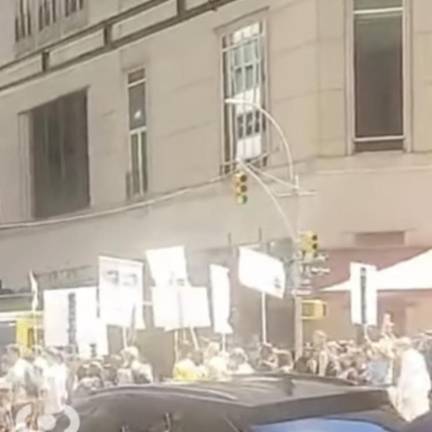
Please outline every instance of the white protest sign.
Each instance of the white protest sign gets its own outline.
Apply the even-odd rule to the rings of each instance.
[[[146,251],[147,262],[148,261],[152,277],[157,287],[158,286],[184,286],[189,285],[188,281],[186,261],[184,247],[181,246]]]
[[[281,261],[268,255],[246,248],[240,248],[239,253],[239,279],[242,284],[248,287],[279,298],[283,298],[285,292],[286,280],[284,265]]]
[[[153,317],[154,326],[158,328],[163,328],[167,331],[178,328],[179,322],[179,297],[176,289],[170,286],[160,286],[152,288],[152,295]]]
[[[210,319],[207,289],[199,287],[180,287],[166,286],[164,287],[152,287],[152,294],[153,314],[155,327],[161,327],[168,331],[177,329],[194,327],[198,328],[203,327],[210,327],[211,324]]]
[[[377,293],[377,269],[375,266],[358,263],[351,263],[350,270],[351,313],[351,319],[353,324],[375,326],[378,324],[377,309],[378,298]]]
[[[181,306],[182,310],[181,317],[182,321],[181,324],[183,328],[205,328],[211,326],[207,288],[203,287],[180,287],[181,297]]]
[[[229,270],[224,267],[216,265],[210,265],[210,275],[212,291],[213,326],[214,332],[221,334],[232,334],[233,330],[229,323],[229,319],[231,310],[231,292],[229,276]]]
[[[129,327],[134,313],[135,315],[136,328],[144,329],[143,311],[143,262],[107,257],[99,257],[99,299],[101,320],[107,324],[125,327]]]
[[[75,333],[75,340],[80,354],[85,356],[91,352],[91,346],[95,344],[97,355],[103,355],[107,354],[107,340],[106,329],[97,317],[97,287],[84,287],[82,288],[44,290],[44,310],[43,319],[44,337],[46,345],[62,347],[69,345],[70,341],[69,334],[71,322],[70,312],[70,296],[73,295],[75,300],[75,315],[74,319]]]
[[[68,337],[68,310],[67,295],[65,295],[64,290],[43,290],[44,306],[43,323],[45,344],[49,346],[68,346],[69,342]]]

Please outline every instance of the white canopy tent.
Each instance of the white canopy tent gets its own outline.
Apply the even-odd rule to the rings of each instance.
[[[379,270],[377,274],[377,287],[378,291],[393,291],[416,290],[432,290],[432,249],[406,260],[398,263],[389,267]],[[327,293],[350,292],[350,280],[348,279],[341,283],[324,288],[322,292]]]

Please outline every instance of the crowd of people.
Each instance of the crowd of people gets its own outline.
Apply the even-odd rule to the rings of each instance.
[[[30,351],[15,345],[10,345],[6,349],[0,363],[0,432],[7,432],[21,430],[37,430],[35,422],[43,415],[56,416],[61,415],[68,404],[97,390],[110,386],[149,383],[153,381],[152,368],[148,363],[141,361],[138,349],[132,346],[125,348],[119,356],[111,356],[99,361],[95,359],[89,360],[81,359],[77,356],[54,348],[44,348],[36,346]],[[26,417],[25,424],[16,424],[21,408],[30,406],[32,414]]]
[[[185,341],[178,346],[175,363],[169,376],[154,376],[152,365],[143,359],[138,349],[133,346],[126,347],[120,354],[102,359],[80,359],[75,355],[55,349],[36,346],[31,351],[23,351],[16,345],[8,346],[0,364],[0,432],[17,430],[13,421],[21,407],[31,404],[35,419],[42,414],[57,416],[62,413],[66,405],[99,389],[118,385],[141,384],[162,380],[186,381],[225,380],[237,375],[267,372],[285,374],[308,374],[345,380],[362,385],[369,385],[388,389],[390,398],[403,418],[409,421],[429,411],[429,395],[431,391],[431,376],[428,369],[432,364],[432,338],[426,335],[417,339],[399,338],[394,335],[390,321],[377,332],[365,332],[362,342],[329,340],[325,332],[315,331],[311,342],[305,346],[302,355],[295,359],[292,351],[278,348],[266,343],[247,348],[233,346],[224,350],[219,343],[211,341],[199,349]]]
[[[294,361],[291,351],[278,349],[268,344],[262,344],[259,350],[245,350],[241,348],[234,348],[228,353],[221,351],[218,343],[211,343],[205,352],[191,350],[188,346],[183,347],[179,361],[174,366],[173,379],[190,381],[204,379],[215,380],[226,379],[233,375],[248,374],[255,372],[270,372],[306,374],[345,380],[360,385],[365,385],[387,389],[392,403],[406,421],[411,421],[430,410],[432,353],[432,337],[426,334],[414,339],[395,336],[390,318],[386,316],[382,328],[365,330],[358,342],[353,340],[343,341],[331,341],[323,331],[315,331],[311,342],[305,346],[302,355]]]

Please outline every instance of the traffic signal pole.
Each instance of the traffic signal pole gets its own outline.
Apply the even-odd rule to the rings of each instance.
[[[276,131],[283,145],[286,155],[288,166],[288,184],[291,188],[296,202],[293,223],[291,223],[279,202],[272,192],[270,188],[252,168],[244,161],[238,161],[239,166],[258,182],[272,201],[276,209],[284,222],[289,238],[293,239],[295,265],[300,265],[299,261],[300,255],[300,190],[299,179],[295,172],[292,151],[281,126],[272,115],[258,104],[249,101],[237,99],[226,99],[225,104],[232,105],[249,106],[258,111],[266,118]],[[303,349],[303,332],[302,309],[302,300],[298,293],[300,282],[300,278],[296,278],[292,292],[293,306],[293,317],[295,357],[298,358],[302,355]],[[262,299],[261,307],[266,310],[266,306]],[[295,273],[300,274],[297,268]]]

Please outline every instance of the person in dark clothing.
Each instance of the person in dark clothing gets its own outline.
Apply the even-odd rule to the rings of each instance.
[[[314,373],[313,368],[312,370],[311,364],[313,357],[313,350],[310,348],[305,348],[301,357],[296,360],[295,364],[294,369],[297,373],[304,374],[310,374]]]
[[[263,344],[260,351],[260,356],[256,370],[259,372],[268,372],[272,371],[277,370],[278,364],[277,356],[275,354],[272,345],[268,344]]]

